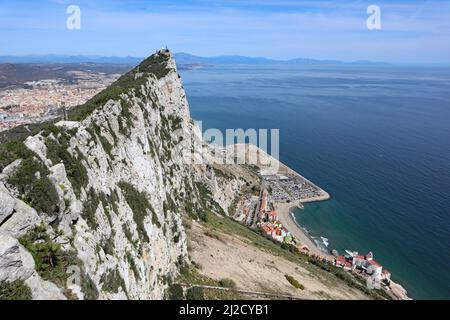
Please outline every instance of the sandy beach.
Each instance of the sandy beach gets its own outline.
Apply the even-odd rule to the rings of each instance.
[[[301,242],[301,244],[308,246],[311,254],[315,254],[323,256],[332,256],[329,254],[327,255],[324,251],[320,250],[318,246],[314,242],[306,233],[303,229],[298,226],[294,219],[291,215],[291,209],[294,207],[292,203],[274,203],[276,211],[278,212],[279,221],[291,232],[291,234]]]
[[[300,240],[301,243],[308,246],[312,254],[317,254],[323,256],[331,256],[320,249],[303,229],[298,226],[291,214],[291,209],[295,207],[302,208],[304,203],[323,201],[330,199],[330,195],[311,181],[281,162],[254,145],[248,144],[238,144],[227,147],[227,152],[240,156],[244,155],[246,162],[250,159],[257,159],[256,164],[258,168],[262,171],[270,172],[280,174],[289,174],[296,175],[318,189],[320,194],[311,198],[303,199],[297,203],[287,203],[273,202],[275,209],[278,213],[280,222],[290,231],[293,236]]]

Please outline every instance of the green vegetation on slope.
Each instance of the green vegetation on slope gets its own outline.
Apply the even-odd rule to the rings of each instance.
[[[0,300],[32,300],[32,294],[31,290],[22,280],[17,280],[13,282],[0,281]]]
[[[170,72],[170,70],[167,66],[168,56],[162,55],[161,54],[157,56],[153,55],[146,59],[140,65],[121,77],[106,89],[95,96],[84,104],[73,109],[69,113],[69,119],[75,121],[81,121],[91,114],[97,108],[104,105],[110,100],[120,100],[120,95],[128,92],[132,89],[138,89],[142,85],[146,83],[149,74],[153,74],[158,79],[162,78]],[[137,73],[143,73],[143,76],[137,77]],[[121,107],[124,107],[123,102]]]
[[[98,300],[99,296],[98,288],[97,288],[95,284],[92,280],[87,274],[83,273],[83,276],[81,284],[81,289],[84,295],[84,300]]]
[[[285,275],[286,280],[294,287],[301,290],[304,290],[305,288],[302,284],[297,281],[299,280],[297,280],[293,277],[289,275]]]
[[[193,265],[182,265],[179,271],[179,275],[176,280],[176,284],[170,284],[169,288],[173,290],[171,293],[169,289],[169,296],[175,292],[175,293],[179,292],[177,287],[181,284],[188,285],[201,285],[234,289],[235,285],[233,281],[228,279],[216,280],[212,279],[200,274],[193,263]],[[193,287],[187,290],[186,294],[187,295],[177,299],[183,299],[192,300],[196,297],[201,300],[203,299],[210,300],[236,300],[244,298],[240,293],[233,291],[235,290],[224,291],[213,289],[204,289]],[[172,289],[173,285],[176,287]]]
[[[68,276],[67,269],[71,266],[80,264],[74,251],[68,252],[62,250],[60,245],[52,241],[46,232],[46,228],[42,226],[38,226],[24,236],[19,239],[20,243],[32,254],[35,262],[35,269],[43,279],[53,282],[61,287],[65,287]]]
[[[11,141],[13,142],[4,143],[0,144],[0,173],[7,166],[13,162],[17,159],[29,158],[33,156],[32,152],[28,149],[22,141]]]
[[[47,149],[47,156],[52,162],[55,165],[62,162],[64,164],[67,176],[73,187],[75,194],[80,198],[81,188],[86,187],[88,183],[88,177],[86,169],[81,162],[82,158],[81,152],[77,152],[78,159],[71,155],[68,150],[70,145],[70,140],[73,134],[73,132],[62,129],[51,124],[47,129],[42,132],[42,135],[47,138],[45,142]],[[48,136],[52,133],[55,139]]]
[[[16,188],[22,196],[22,200],[23,200],[38,211],[38,213],[44,213],[51,215],[59,211],[59,198],[56,189],[47,176],[49,173],[48,169],[43,165],[41,161],[34,157],[30,157],[22,160],[21,164],[15,173],[8,179],[8,183]]]
[[[43,279],[54,283],[61,288],[66,288],[71,274],[72,267],[80,268],[81,274],[81,289],[84,295],[84,299],[89,300],[94,300],[98,299],[99,293],[95,284],[83,268],[83,264],[74,250],[68,251],[64,251],[61,246],[51,239],[47,232],[47,227],[43,226],[37,226],[18,240],[31,254],[35,262],[35,268],[38,273]],[[78,298],[69,291],[65,291],[65,295],[70,299]]]
[[[8,165],[17,159],[23,159],[16,172],[8,179],[8,183],[15,187],[22,195],[24,201],[33,207],[40,213],[44,212],[50,215],[60,210],[58,206],[59,200],[55,187],[47,176],[50,172],[38,157],[30,150],[25,145],[23,141],[17,140],[4,143],[0,145],[0,169],[2,170]],[[47,149],[47,155],[53,164],[63,163],[65,167],[68,179],[70,180],[76,195],[80,195],[81,187],[86,187],[88,180],[87,173],[85,168],[81,163],[81,156],[79,152],[78,159],[71,155],[68,150],[71,137],[74,133],[69,130],[66,131],[57,127],[52,124],[46,124],[42,129],[41,133],[44,138]]]
[[[139,236],[146,242],[149,241],[147,233],[144,226],[144,221],[147,215],[147,209],[152,213],[152,223],[160,229],[161,225],[156,214],[156,213],[148,200],[146,195],[144,192],[140,192],[130,184],[123,181],[118,184],[124,194],[126,201],[133,212],[133,218],[137,226]]]
[[[98,226],[98,223],[96,217],[96,212],[98,208],[100,202],[99,198],[97,194],[93,188],[89,188],[91,189],[87,192],[87,198],[83,206],[83,210],[81,214],[81,215],[91,229],[95,230]]]
[[[116,268],[115,269],[109,270],[104,273],[101,278],[100,282],[102,285],[102,290],[112,293],[118,293],[121,287],[124,292],[128,297],[128,295],[125,283],[119,272],[119,271],[116,266]]]

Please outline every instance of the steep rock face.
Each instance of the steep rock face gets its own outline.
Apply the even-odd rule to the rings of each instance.
[[[1,214],[0,231],[11,245],[3,251],[14,253],[13,268],[1,268],[2,281],[22,280],[32,289],[33,298],[124,299],[161,299],[180,265],[188,260],[186,238],[182,223],[183,213],[199,219],[202,210],[225,212],[243,182],[236,179],[225,181],[216,178],[210,165],[186,163],[180,155],[191,151],[192,145],[180,143],[185,139],[201,144],[197,135],[192,134],[196,129],[191,120],[185,93],[172,56],[167,52],[159,52],[146,60],[88,103],[75,109],[69,119],[43,128],[39,134],[26,138],[23,151],[5,147],[5,154],[12,157],[2,168],[0,187]],[[30,271],[30,251],[36,262],[36,271]],[[0,261],[8,263],[7,256],[3,254]],[[197,200],[207,197],[208,201]]]

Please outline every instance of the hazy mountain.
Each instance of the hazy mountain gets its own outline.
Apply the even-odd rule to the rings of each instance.
[[[262,57],[250,57],[238,55],[229,55],[209,57],[201,57],[182,52],[173,54],[178,65],[184,65],[203,64],[212,65],[235,64],[260,65],[263,64],[315,64],[363,64],[365,65],[372,64],[378,65],[387,63],[382,62],[364,61],[359,61],[347,62],[335,60],[323,60],[304,58],[298,58],[287,60],[279,60]],[[0,63],[83,63],[87,62],[96,63],[123,64],[136,65],[144,59],[140,57],[121,57],[111,56],[107,57],[99,56],[88,56],[78,55],[74,56],[64,55],[28,55],[24,56],[0,56]]]
[[[0,56],[0,63],[59,63],[63,64],[70,63],[88,63],[86,62],[95,63],[124,64],[137,65],[143,58],[129,57],[117,57],[113,56],[109,57],[97,56],[89,56],[79,55],[75,56],[63,55],[27,55],[25,56]]]
[[[383,62],[361,61],[346,62],[337,60],[322,60],[302,58],[298,58],[287,60],[280,60],[272,59],[261,57],[251,57],[235,55],[227,56],[206,57],[202,57],[196,56],[186,53],[177,53],[174,55],[178,64],[191,64],[195,63],[206,64],[247,64],[251,65],[268,64],[281,64],[285,65],[298,64],[366,64],[387,64]]]

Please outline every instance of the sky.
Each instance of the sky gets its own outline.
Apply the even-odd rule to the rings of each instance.
[[[346,61],[365,60],[404,63],[450,64],[450,0],[369,0],[194,0],[134,0],[130,1],[108,0],[0,0],[0,55],[59,54],[72,55],[127,56],[143,57],[166,45],[174,52],[186,52],[201,56],[234,55],[259,56],[280,59],[298,58],[335,59]],[[370,15],[366,12],[369,5],[377,5],[380,9],[381,30],[369,30],[366,23]],[[77,5],[80,9],[81,28],[73,30],[67,29],[68,5]]]

